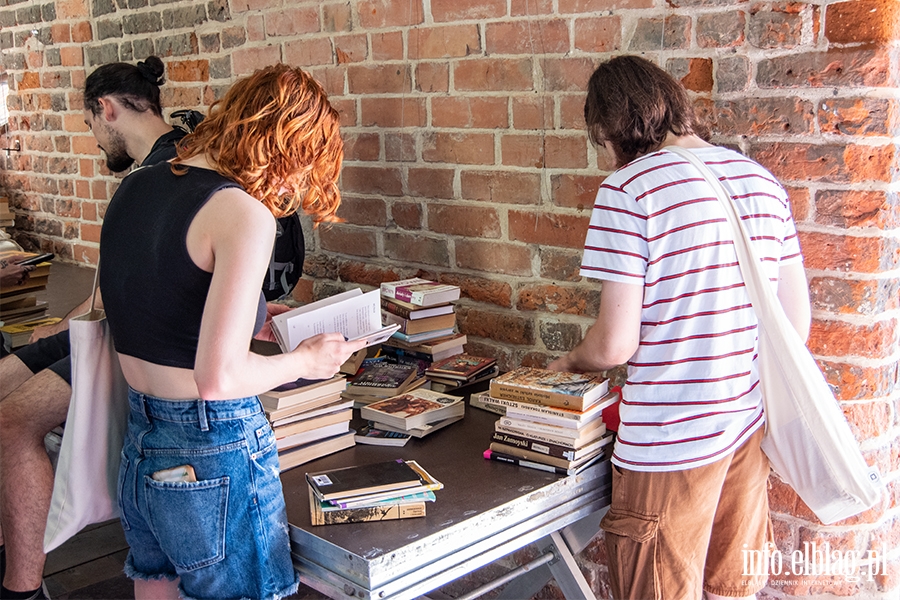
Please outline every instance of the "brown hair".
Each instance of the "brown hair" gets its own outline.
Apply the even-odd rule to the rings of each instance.
[[[679,135],[697,135],[705,139],[709,136],[706,127],[697,120],[689,98],[683,86],[662,69],[648,60],[635,56],[619,56],[600,64],[589,79],[584,111],[589,137],[594,144],[601,145],[606,141],[611,142],[619,167],[660,147],[669,132]]]
[[[321,85],[301,69],[280,64],[264,68],[235,82],[222,98],[211,106],[209,115],[178,146],[178,158],[172,163],[175,170],[180,162],[204,153],[208,155],[217,172],[241,184],[248,194],[260,200],[278,218],[301,209],[312,217],[315,223],[338,220],[335,214],[341,201],[337,184],[343,157],[343,144],[339,130],[339,115],[329,102]]]

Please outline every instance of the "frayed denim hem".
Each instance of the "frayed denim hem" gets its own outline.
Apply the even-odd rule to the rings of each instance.
[[[143,580],[147,581],[162,580],[174,581],[179,577],[177,573],[166,573],[151,575],[146,574],[135,569],[133,565],[132,557],[129,553],[123,568],[125,575],[132,580]]]
[[[295,580],[293,584],[274,594],[257,599],[245,597],[240,598],[239,600],[279,600],[282,598],[295,594],[299,588],[299,575],[295,573]],[[200,600],[198,599],[187,595],[181,585],[179,585],[179,592],[183,600]]]

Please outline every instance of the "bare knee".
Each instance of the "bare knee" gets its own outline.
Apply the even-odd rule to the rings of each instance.
[[[8,447],[17,444],[42,442],[44,435],[65,421],[72,389],[58,374],[48,370],[44,370],[29,378],[6,396],[0,406],[0,445]]]

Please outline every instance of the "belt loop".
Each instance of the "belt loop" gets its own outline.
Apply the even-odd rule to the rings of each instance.
[[[142,393],[138,393],[138,398],[139,402],[137,403],[141,414],[144,419],[149,422],[150,420],[147,409],[146,404],[146,396]]]
[[[205,432],[209,430],[209,425],[206,410],[206,402],[202,399],[198,399],[197,403],[199,423],[200,425],[200,430]]]

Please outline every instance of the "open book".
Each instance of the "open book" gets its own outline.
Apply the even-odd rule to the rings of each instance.
[[[304,340],[318,334],[333,332],[342,333],[347,340],[365,339],[367,347],[382,342],[398,329],[398,325],[381,326],[380,293],[378,289],[365,293],[356,288],[274,316],[272,320],[272,330],[283,352],[290,352]]]

